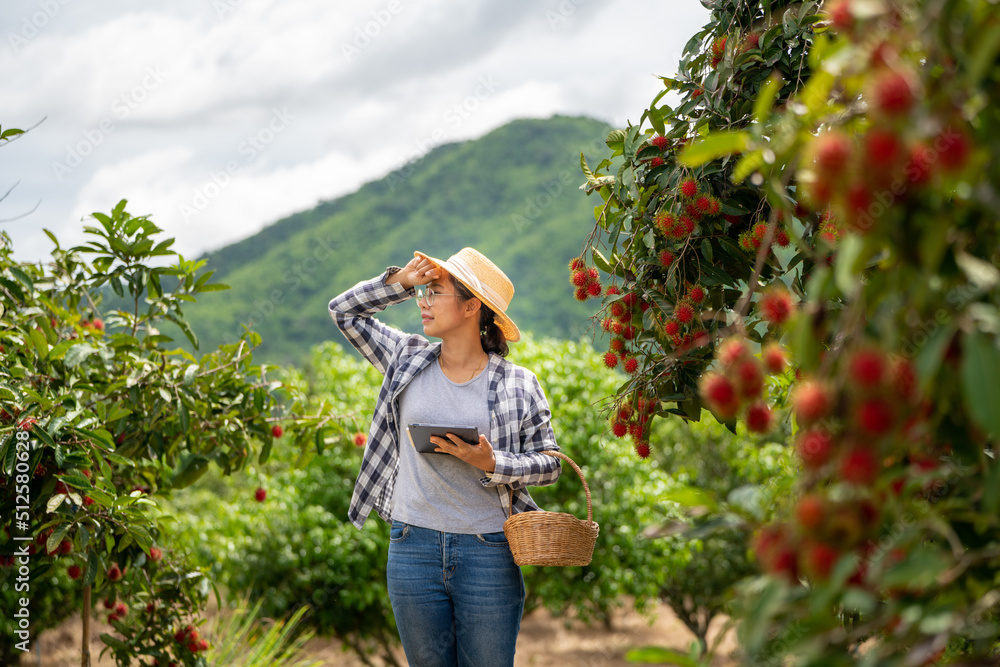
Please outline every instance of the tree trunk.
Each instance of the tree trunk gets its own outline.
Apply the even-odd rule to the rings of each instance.
[[[83,606],[81,611],[82,621],[82,642],[81,667],[91,667],[90,652],[90,620],[91,598],[91,586],[87,585],[83,591]]]

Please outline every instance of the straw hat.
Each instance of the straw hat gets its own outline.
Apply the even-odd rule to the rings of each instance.
[[[452,255],[448,260],[441,260],[417,251],[413,255],[427,260],[437,267],[445,269],[454,279],[460,282],[496,314],[495,320],[507,340],[515,342],[521,338],[518,327],[505,313],[514,292],[513,284],[499,268],[481,253],[469,246]]]

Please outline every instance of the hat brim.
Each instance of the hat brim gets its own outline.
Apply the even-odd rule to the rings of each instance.
[[[520,340],[521,336],[519,329],[512,319],[505,314],[497,305],[487,298],[471,285],[460,277],[461,271],[447,261],[432,257],[419,251],[415,251],[414,256],[427,260],[435,266],[448,272],[454,279],[459,281],[495,314],[496,322],[507,341],[516,342]]]

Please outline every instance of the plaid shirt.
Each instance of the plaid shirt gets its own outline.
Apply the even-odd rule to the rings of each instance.
[[[380,322],[372,316],[390,305],[411,299],[416,292],[397,283],[386,284],[386,278],[401,269],[392,266],[381,276],[358,284],[332,300],[329,305],[330,315],[352,345],[383,374],[384,378],[376,403],[373,419],[348,514],[352,523],[361,529],[373,507],[388,523],[394,485],[399,465],[398,444],[399,395],[418,373],[436,360],[440,353],[441,343],[431,343],[423,336],[404,333]],[[561,473],[560,460],[541,453],[545,450],[558,450],[550,423],[551,413],[544,393],[535,374],[492,353],[484,372],[488,375],[488,409],[491,421],[489,439],[496,458],[495,472],[480,479],[484,486],[495,487],[504,512],[509,513],[512,488],[514,513],[539,509],[525,488],[529,485],[547,485],[555,482]]]

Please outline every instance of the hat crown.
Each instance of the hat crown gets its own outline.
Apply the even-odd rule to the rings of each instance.
[[[514,287],[509,278],[490,260],[483,254],[471,247],[465,247],[448,259],[448,263],[461,266],[469,271],[466,279],[473,278],[480,284],[470,286],[488,295],[504,312],[509,305],[514,293]]]

